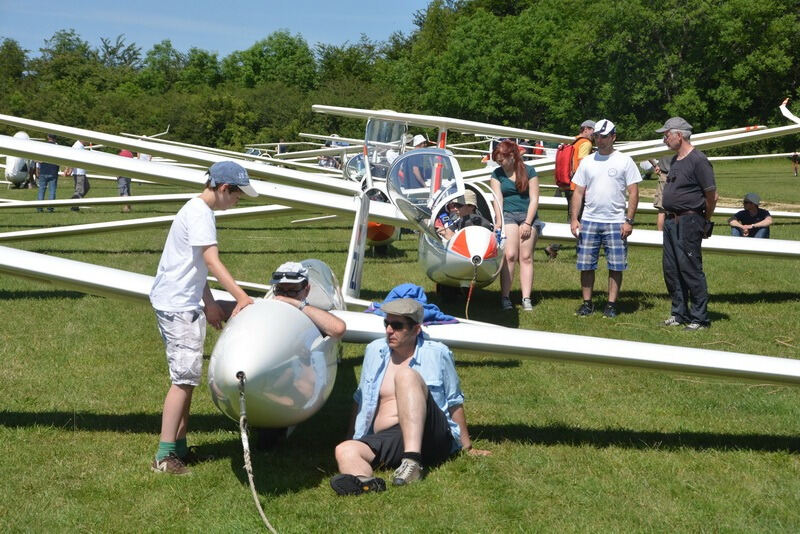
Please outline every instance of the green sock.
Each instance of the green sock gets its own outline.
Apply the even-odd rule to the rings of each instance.
[[[179,458],[183,458],[187,456],[189,449],[187,445],[187,438],[176,439],[175,445],[175,449],[176,454]]]
[[[156,456],[156,460],[160,461],[167,457],[171,453],[176,453],[176,442],[161,442],[160,440]]]

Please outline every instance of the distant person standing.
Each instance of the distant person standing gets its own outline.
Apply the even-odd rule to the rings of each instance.
[[[654,195],[653,205],[657,210],[657,227],[658,231],[663,231],[664,223],[666,216],[663,206],[663,192],[670,169],[670,163],[673,156],[664,156],[655,163],[654,168],[654,172],[657,176],[658,181]]]
[[[592,140],[595,129],[595,122],[591,120],[585,120],[580,126],[580,130],[573,143],[573,152],[572,159],[570,163],[570,177],[576,173],[580,163],[584,158],[590,154],[593,146]],[[571,222],[571,205],[576,185],[571,182],[568,187],[559,185],[555,193],[556,197],[564,196],[567,201],[567,221]],[[561,246],[560,244],[552,243],[545,248],[545,252],[551,260],[556,258]]]
[[[48,200],[55,200],[56,194],[59,171],[59,165],[45,162],[38,162],[35,167],[35,172],[38,182],[38,193],[37,198],[40,202],[45,199],[45,194],[47,191]],[[52,134],[47,134],[47,143],[56,144],[55,136]],[[48,212],[53,212],[54,208],[52,206],[48,208]],[[42,208],[37,208],[37,212],[42,212]]]
[[[739,237],[770,238],[770,226],[773,221],[769,211],[759,207],[760,203],[760,198],[758,194],[754,193],[747,193],[743,200],[743,209],[728,219],[728,222],[731,228],[731,235]]]
[[[656,132],[663,133],[663,142],[677,154],[672,160],[663,195],[663,207],[666,213],[663,234],[663,253],[662,264],[665,283],[672,300],[670,317],[663,322],[667,326],[685,325],[684,330],[694,331],[710,327],[707,308],[709,298],[706,278],[703,270],[701,244],[703,239],[709,236],[714,224],[710,222],[718,197],[713,168],[707,157],[689,142],[693,127],[681,117],[672,117]]]
[[[84,198],[88,193],[90,189],[90,184],[85,169],[79,168],[74,168],[69,171],[73,178],[74,184],[74,193],[72,196],[73,199],[77,199]],[[77,140],[72,146],[73,149],[80,150],[85,150],[85,145],[81,140]],[[79,206],[74,206],[70,209],[73,211],[79,211]]]
[[[623,271],[627,270],[627,237],[632,233],[639,196],[638,183],[643,180],[632,157],[613,149],[616,138],[616,127],[611,121],[604,119],[597,122],[593,136],[599,151],[583,160],[572,180],[576,187],[572,204],[571,232],[578,240],[576,268],[580,271],[581,290],[583,302],[576,312],[576,316],[583,317],[593,314],[592,294],[598,262],[600,246],[604,247],[608,273],[608,300],[603,313],[604,317],[613,318],[617,316],[617,300],[622,283]],[[626,212],[626,191],[628,198]]]
[[[120,176],[117,177],[117,181],[119,196],[124,197],[131,196],[131,178]],[[133,158],[134,156],[132,152],[126,149],[124,149],[119,152],[118,156],[129,158]],[[131,211],[131,205],[124,205],[121,212],[126,213]]]
[[[798,168],[800,165],[800,155],[795,151],[791,156],[790,158],[792,162],[794,176],[797,177],[798,175]]]

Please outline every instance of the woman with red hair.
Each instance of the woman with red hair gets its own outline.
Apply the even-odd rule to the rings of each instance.
[[[506,236],[505,256],[501,271],[501,307],[505,312],[514,308],[509,296],[514,276],[515,264],[520,263],[520,281],[523,311],[532,311],[531,293],[533,282],[533,252],[541,224],[538,219],[539,182],[535,169],[524,164],[520,147],[512,141],[504,140],[493,150],[492,159],[500,165],[493,172],[491,178],[491,186],[496,198],[495,207],[495,214],[503,213],[504,224],[503,229]],[[499,216],[494,226],[499,227]]]

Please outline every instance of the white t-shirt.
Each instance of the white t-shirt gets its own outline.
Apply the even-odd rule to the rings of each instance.
[[[85,175],[86,173],[85,169],[79,168],[74,168],[72,172],[73,175]],[[78,140],[72,146],[72,148],[80,150],[84,150],[85,148],[83,144]]]
[[[188,201],[179,211],[171,226],[158,267],[154,283],[150,293],[151,304],[157,310],[170,312],[191,311],[201,307],[202,296],[208,274],[208,269],[202,255],[204,247],[217,244],[214,212],[201,198],[197,197]]]
[[[627,186],[643,181],[637,167],[631,157],[616,150],[609,155],[605,156],[596,152],[582,159],[577,171],[572,179],[574,184],[585,187],[585,206],[582,218],[594,222],[624,222],[625,216]]]

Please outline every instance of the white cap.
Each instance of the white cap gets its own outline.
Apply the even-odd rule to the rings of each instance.
[[[596,135],[607,135],[615,133],[615,124],[609,120],[605,119],[602,119],[596,123],[594,133]]]
[[[308,280],[308,269],[300,263],[294,262],[286,262],[279,266],[277,270],[273,272],[270,282],[272,285],[285,283],[290,284],[298,284]]]
[[[427,140],[424,135],[418,134],[413,137],[411,145],[416,146],[422,144],[427,144]]]

